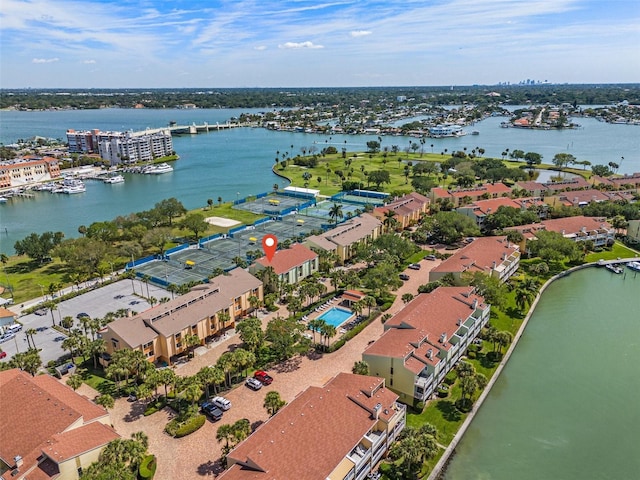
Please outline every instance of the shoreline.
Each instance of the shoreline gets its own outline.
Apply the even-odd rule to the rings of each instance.
[[[491,379],[474,404],[471,411],[459,429],[441,457],[426,480],[438,480],[443,478],[442,475],[446,473],[447,467],[454,454],[456,448],[474,419],[476,414],[480,409],[509,360],[525,330],[527,325],[537,306],[543,294],[550,285],[557,280],[565,277],[576,271],[594,267],[599,267],[602,265],[596,261],[570,268],[548,279],[539,290],[509,348],[503,357]],[[605,263],[626,263],[632,261],[639,261],[640,257],[636,257],[609,261]]]

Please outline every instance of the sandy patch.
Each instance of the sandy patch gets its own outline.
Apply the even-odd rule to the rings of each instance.
[[[205,219],[206,222],[213,225],[223,227],[231,227],[240,224],[241,222],[221,217],[217,217],[213,216],[215,217],[209,217]]]

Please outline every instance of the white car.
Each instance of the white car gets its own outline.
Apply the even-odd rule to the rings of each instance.
[[[259,390],[264,385],[257,379],[252,377],[248,377],[246,380],[245,384],[250,388],[253,390]]]
[[[230,409],[232,405],[230,401],[227,399],[223,397],[219,396],[212,398],[211,402],[219,408],[224,411],[226,411]]]

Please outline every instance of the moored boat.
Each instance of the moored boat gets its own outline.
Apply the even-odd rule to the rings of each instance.
[[[105,183],[111,184],[124,183],[125,180],[123,176],[118,174],[118,175],[106,177],[103,181]]]
[[[606,268],[613,273],[618,274],[624,273],[623,272],[623,268],[618,265],[612,264],[608,264],[607,263]]]
[[[640,272],[640,261],[634,261],[627,263],[627,267],[634,271]]]
[[[172,167],[166,163],[160,163],[162,164],[152,165],[143,168],[142,173],[146,174],[150,174],[154,175],[168,173],[173,171],[173,167]]]

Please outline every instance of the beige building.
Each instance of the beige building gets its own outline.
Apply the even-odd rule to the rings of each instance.
[[[435,282],[451,272],[456,280],[460,280],[463,273],[480,271],[490,276],[496,276],[505,283],[518,269],[520,258],[520,246],[508,241],[506,236],[498,236],[496,237],[483,237],[477,238],[431,270],[429,274],[429,282]]]
[[[527,241],[535,240],[537,231],[551,231],[559,233],[564,237],[575,242],[592,241],[595,247],[610,245],[614,243],[615,239],[615,231],[608,222],[604,218],[579,216],[561,218],[544,220],[539,223],[507,228],[510,230],[515,230],[521,232]]]
[[[489,319],[490,306],[484,303],[484,299],[475,294],[472,287],[440,287],[429,294],[420,294],[410,302],[398,313],[384,324],[384,334],[363,352],[363,361],[368,363],[370,374],[383,377],[388,388],[399,394],[400,401],[411,404],[429,399],[446,375],[466,351],[468,347]]]
[[[294,244],[289,248],[276,251],[270,262],[266,257],[262,257],[249,267],[249,271],[255,275],[269,267],[273,268],[280,281],[290,284],[296,284],[314,273],[318,271],[318,255],[308,248],[301,244]]]
[[[111,441],[121,437],[110,426],[110,419],[107,411],[48,375],[31,376],[17,369],[0,371],[0,403],[2,410],[0,417],[0,462],[9,469],[0,476],[1,480],[77,480],[88,466],[97,460],[102,449]]]
[[[52,180],[60,177],[60,169],[59,162],[56,158],[50,157],[41,157],[30,156],[26,157],[0,162],[0,188],[22,187]]]
[[[428,213],[430,202],[429,198],[416,192],[412,192],[400,198],[394,200],[380,207],[376,207],[373,211],[373,216],[384,223],[387,212],[392,211],[396,214],[392,218],[396,221],[399,228],[404,229],[418,222],[422,216]]]
[[[233,328],[237,320],[248,314],[253,309],[249,300],[252,296],[262,301],[263,297],[262,282],[243,269],[237,268],[226,274],[215,277],[209,283],[196,286],[188,293],[163,304],[158,305],[134,317],[122,318],[109,323],[100,333],[105,340],[108,354],[124,348],[141,350],[150,361],[171,363],[175,357],[185,353],[188,348],[186,336],[196,335],[202,344],[209,338],[219,335],[229,328]]]
[[[364,213],[362,215],[353,218],[330,230],[320,235],[311,236],[306,238],[304,242],[306,246],[335,253],[341,262],[350,259],[354,254],[356,245],[362,243],[370,243],[378,237],[382,232],[382,222],[370,214]]]
[[[387,388],[382,378],[344,373],[340,373],[321,387],[309,387],[262,425],[248,438],[231,451],[227,458],[230,468],[220,476],[220,480],[262,480],[282,479],[311,480],[363,480],[385,454],[404,427],[406,420],[406,406],[397,403],[398,396]]]

